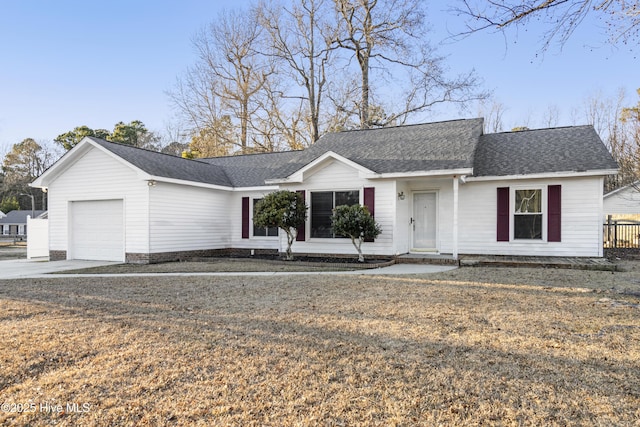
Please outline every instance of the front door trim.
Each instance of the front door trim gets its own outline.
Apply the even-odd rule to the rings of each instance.
[[[425,190],[423,191],[416,191],[412,192],[411,204],[412,202],[411,211],[410,231],[411,239],[411,248],[410,252],[439,252],[439,225],[438,210],[439,202],[439,190]],[[434,245],[420,245],[416,236],[416,229],[421,230],[420,218],[416,218],[416,199],[423,195],[427,195],[429,194],[433,195],[434,208],[430,215],[434,217],[434,228],[433,233],[428,240],[432,240]]]

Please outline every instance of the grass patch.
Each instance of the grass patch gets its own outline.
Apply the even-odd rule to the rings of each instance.
[[[385,276],[151,277],[56,278],[4,281],[0,285],[0,326],[4,332],[0,354],[0,403],[35,405],[35,412],[0,411],[0,425],[256,425],[635,425],[640,417],[640,275],[633,270],[622,273],[565,270],[468,268],[432,275],[401,277]]]
[[[354,266],[350,264],[311,262],[282,261],[278,260],[249,259],[217,258],[204,261],[171,262],[152,264],[119,264],[63,271],[57,274],[134,274],[157,273],[196,273],[219,272],[301,272],[326,271],[342,271],[353,270]]]

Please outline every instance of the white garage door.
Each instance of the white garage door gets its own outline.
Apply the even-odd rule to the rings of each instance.
[[[123,200],[101,200],[99,201],[80,201],[71,203],[70,240],[71,258],[89,260],[124,261],[124,235]]]

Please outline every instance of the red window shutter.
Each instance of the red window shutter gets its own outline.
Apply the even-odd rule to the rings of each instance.
[[[548,188],[548,216],[547,241],[552,242],[561,242],[561,185],[550,185]]]
[[[510,214],[509,209],[509,187],[502,187],[497,189],[497,241],[509,241],[510,234],[509,225],[509,218]]]
[[[375,187],[364,187],[364,193],[363,200],[364,204],[368,209],[371,216],[375,218]],[[375,239],[365,239],[365,242],[373,242]]]
[[[249,197],[242,197],[242,239],[248,239],[250,230],[249,215],[249,209],[250,203]]]
[[[297,232],[296,241],[305,241],[306,239],[306,223],[297,228]],[[301,195],[303,200],[305,200],[305,190],[298,190],[297,193]]]

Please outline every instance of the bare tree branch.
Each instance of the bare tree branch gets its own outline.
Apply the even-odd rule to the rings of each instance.
[[[638,33],[640,29],[640,2],[636,0],[514,0],[507,1],[488,0],[459,0],[457,5],[451,11],[466,18],[464,30],[454,34],[453,38],[465,37],[476,32],[487,30],[503,31],[508,28],[527,24],[533,19],[541,20],[548,26],[543,41],[542,50],[547,50],[553,41],[557,40],[561,46],[570,38],[587,16],[593,15],[602,20],[607,27],[610,42],[614,44],[623,43],[629,46],[633,49],[638,38]]]

